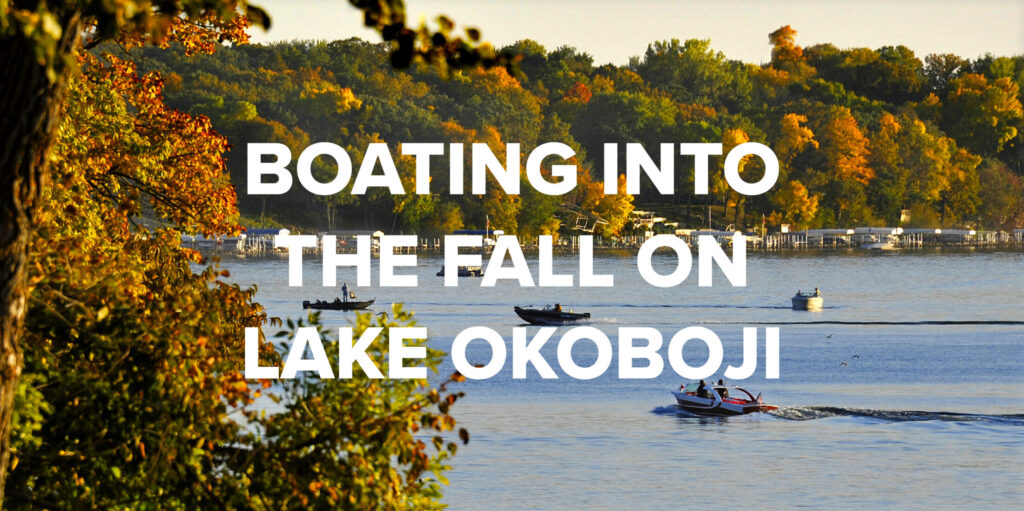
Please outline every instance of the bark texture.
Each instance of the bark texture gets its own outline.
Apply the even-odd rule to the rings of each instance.
[[[10,462],[9,442],[14,395],[22,365],[21,335],[26,311],[28,290],[26,284],[27,250],[33,230],[33,215],[39,193],[48,173],[48,155],[59,121],[59,112],[69,69],[65,61],[71,57],[79,38],[80,25],[78,13],[70,12],[59,17],[65,34],[56,46],[55,79],[47,78],[47,67],[38,61],[36,49],[39,43],[18,33],[0,38],[0,508],[2,508],[6,477]]]

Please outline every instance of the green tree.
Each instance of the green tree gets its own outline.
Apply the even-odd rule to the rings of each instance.
[[[710,49],[710,40],[689,39],[683,43],[676,39],[654,43],[648,46],[643,58],[633,69],[651,85],[666,91],[678,102],[715,106],[725,104],[733,108],[739,106],[749,96],[752,86],[745,72],[725,59],[725,55]]]
[[[975,153],[984,156],[991,156],[997,154],[1007,142],[1017,136],[1024,114],[1018,95],[1020,91],[1018,85],[1007,77],[990,80],[984,76],[976,74],[966,74],[957,79],[951,80],[942,110],[942,128],[965,147]]]

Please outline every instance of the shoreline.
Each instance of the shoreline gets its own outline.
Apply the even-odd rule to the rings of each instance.
[[[855,246],[810,246],[771,248],[747,246],[747,255],[791,255],[814,256],[854,255],[859,256],[932,254],[946,253],[950,255],[981,254],[997,252],[1024,253],[1024,243],[1000,243],[977,245],[934,245],[899,247],[886,250],[871,250]],[[287,259],[288,251],[278,250],[251,252],[236,250],[232,247],[193,247],[204,256],[222,257],[227,256],[240,259]],[[620,246],[594,245],[593,250],[594,255],[633,257],[639,252],[639,246]],[[443,257],[444,249],[408,250],[401,253]],[[552,253],[563,256],[580,253],[577,249],[564,246],[555,246]],[[540,252],[536,245],[522,247],[523,254],[534,255]],[[316,255],[322,252],[318,250],[305,250],[303,255]],[[486,254],[491,253],[490,247],[476,251]],[[355,253],[354,249],[350,251],[339,250],[338,253]],[[692,251],[697,252],[697,246],[690,246]],[[461,253],[474,253],[469,250]]]

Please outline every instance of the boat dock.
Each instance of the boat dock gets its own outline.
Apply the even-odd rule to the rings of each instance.
[[[793,232],[780,232],[759,236],[747,233],[745,239],[749,250],[778,251],[816,249],[851,248],[910,249],[928,247],[989,247],[1024,248],[1024,229],[1017,229],[1012,232],[998,231],[977,231],[970,229],[928,229],[891,227],[858,227],[846,229],[811,229]],[[205,238],[201,236],[182,236],[182,245],[200,250],[258,256],[262,255],[285,254],[284,250],[274,248],[274,235],[290,233],[287,229],[250,229],[236,237]],[[379,238],[385,234],[381,231],[336,231],[317,233],[318,246],[302,249],[306,254],[321,254],[325,235],[335,235],[335,253],[354,253],[357,247],[357,236],[365,235],[371,237],[371,250],[374,254],[380,250]],[[674,235],[696,248],[698,236],[713,236],[722,246],[729,246],[740,231],[677,229]],[[611,240],[595,237],[594,250],[636,250],[654,234],[649,231],[647,235],[630,235]],[[396,253],[444,253],[444,236],[418,237],[416,246],[396,248]],[[553,248],[555,252],[574,253],[579,251],[580,235],[559,237]],[[503,233],[492,231],[478,250],[487,254],[493,247],[494,237]],[[520,240],[524,251],[538,250],[537,240]]]

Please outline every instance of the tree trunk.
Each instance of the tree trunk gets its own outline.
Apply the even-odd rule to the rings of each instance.
[[[26,38],[16,28],[14,36],[0,38],[0,103],[0,177],[0,507],[2,507],[7,471],[10,460],[9,442],[14,394],[22,367],[21,335],[27,306],[26,263],[36,201],[48,174],[48,153],[59,123],[59,113],[68,71],[64,58],[69,58],[78,42],[80,27],[77,12],[61,18],[64,36],[57,46],[54,66],[56,77],[52,82],[47,76],[46,67],[39,64],[36,55],[37,42]]]

